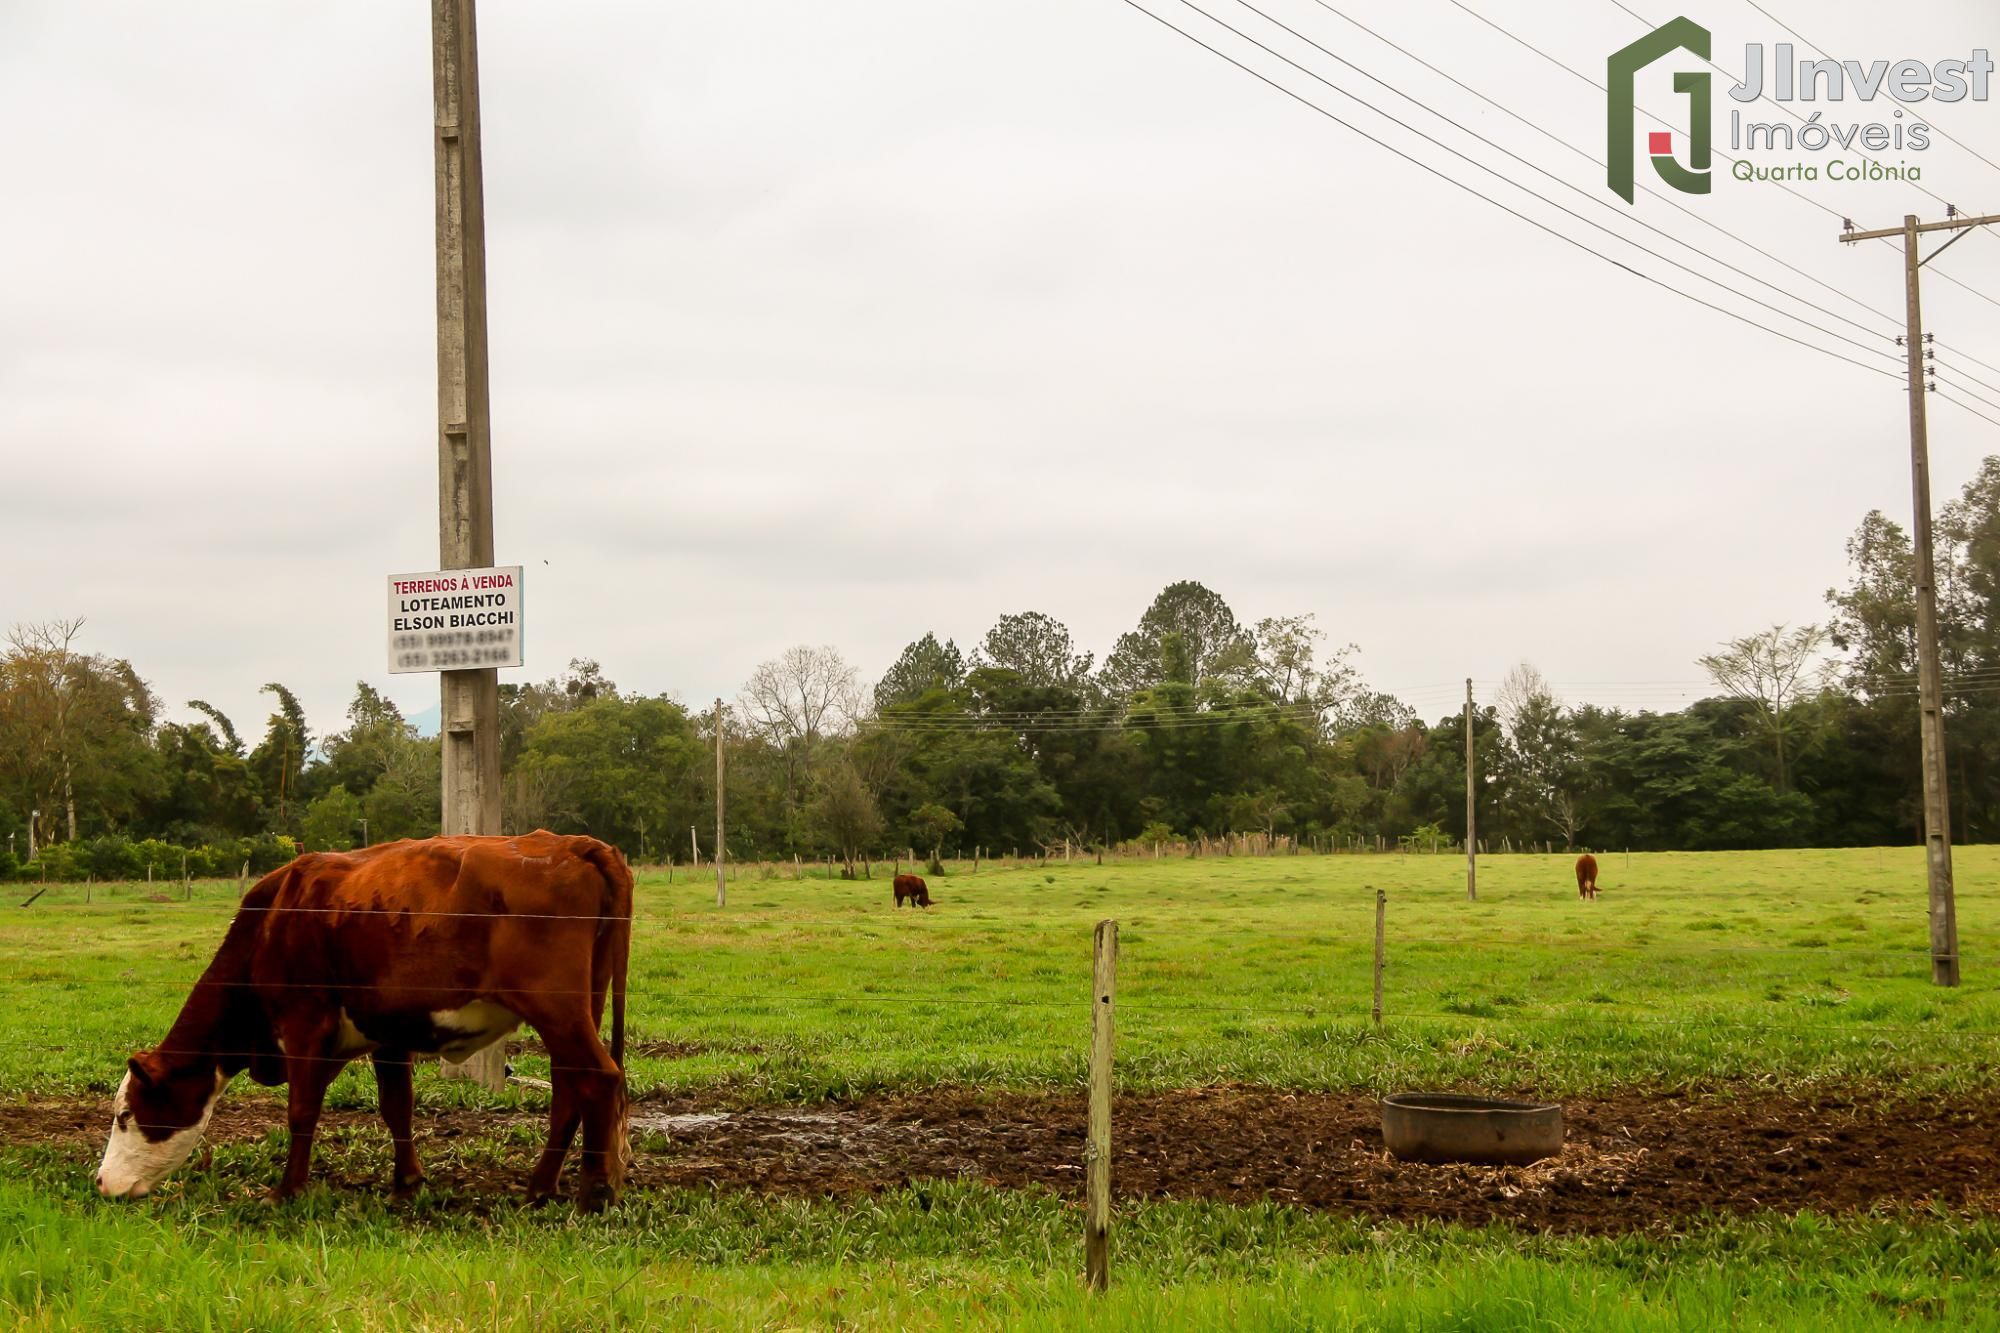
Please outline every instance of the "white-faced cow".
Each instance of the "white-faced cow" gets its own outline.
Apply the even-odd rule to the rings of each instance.
[[[306,854],[260,880],[245,897],[218,951],[159,1047],[133,1055],[115,1100],[113,1126],[96,1183],[107,1198],[138,1198],[156,1188],[195,1148],[229,1079],[242,1071],[267,1087],[289,1083],[289,1156],[275,1199],[304,1188],[325,1091],[346,1063],[364,1055],[373,1059],[382,1116],[394,1141],[393,1187],[399,1198],[415,1191],[424,1179],[412,1143],[412,1056],[432,1053],[461,1061],[527,1023],[538,1032],[550,1056],[553,1088],[549,1138],[527,1188],[532,1201],[551,1197],[579,1124],[584,1134],[578,1205],[596,1210],[615,1197],[623,1181],[627,1155],[622,1033],[634,881],[621,853],[601,841],[540,832],[520,837],[446,837],[386,844],[347,854]],[[608,991],[612,1016],[609,1050],[598,1034]]]

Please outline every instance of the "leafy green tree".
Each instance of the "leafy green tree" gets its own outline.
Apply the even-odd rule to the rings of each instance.
[[[417,739],[415,728],[404,719],[398,707],[365,682],[357,682],[355,698],[348,708],[348,728],[324,736],[320,748],[321,780],[345,788],[352,794],[365,795],[382,776],[400,744]]]
[[[162,787],[137,826],[171,842],[192,845],[223,838],[247,837],[263,829],[255,780],[240,747],[220,739],[206,721],[189,724],[163,723],[155,731],[153,745]]]
[[[1170,635],[1177,636],[1187,681],[1197,685],[1219,678],[1239,677],[1249,670],[1255,653],[1252,643],[1224,599],[1197,582],[1183,581],[1166,586],[1147,609],[1134,630],[1120,637],[1101,671],[1104,686],[1117,696],[1156,686],[1169,678],[1163,655]]]
[[[1505,741],[1495,755],[1502,817],[1508,830],[1533,842],[1558,834],[1566,847],[1574,844],[1583,828],[1585,805],[1580,799],[1582,768],[1579,742],[1573,721],[1539,671],[1524,662],[1510,671],[1495,699]]]
[[[268,720],[265,737],[249,757],[249,765],[259,784],[264,805],[272,816],[274,829],[291,833],[300,808],[304,776],[310,751],[311,739],[303,709],[294,693],[279,682],[266,683],[261,692],[273,693],[279,704]]]
[[[964,683],[967,665],[956,645],[948,640],[940,645],[934,634],[928,632],[919,639],[907,645],[874,689],[874,701],[878,711],[915,700],[931,690],[954,690]]]
[[[519,765],[523,772],[548,780],[555,795],[545,821],[554,830],[590,833],[639,855],[641,828],[662,832],[696,823],[696,772],[712,759],[685,710],[669,698],[613,695],[597,697],[578,707],[545,714],[529,732]]]
[[[156,699],[128,661],[80,652],[77,642],[85,622],[79,619],[13,627],[0,658],[0,791],[23,811],[40,810],[34,838],[45,845],[59,834],[70,840],[141,819],[160,782],[150,744],[159,706]]]
[[[207,717],[214,726],[229,753],[240,756],[244,753],[242,741],[232,721],[217,708],[203,700],[190,700],[187,706]]]
[[[436,836],[441,829],[441,779],[442,753],[439,739],[410,736],[394,741],[385,748],[380,773],[361,801],[370,843]]]
[[[974,656],[974,667],[989,667],[1010,671],[1027,687],[1050,687],[1081,690],[1089,680],[1093,655],[1076,652],[1070,632],[1061,622],[1045,614],[1033,611],[1002,616],[987,633]]]
[[[935,802],[928,802],[914,809],[908,820],[916,844],[929,850],[934,864],[946,839],[963,829],[963,823],[953,811]]]
[[[839,852],[847,878],[853,878],[855,863],[864,851],[875,845],[883,830],[883,820],[875,799],[852,764],[843,759],[835,761],[824,769],[818,779],[809,809],[812,822],[826,842]]]
[[[344,851],[358,845],[361,832],[362,804],[346,787],[337,785],[311,801],[302,818],[303,841],[308,849],[319,851]],[[369,835],[373,841],[375,833],[371,823]]]

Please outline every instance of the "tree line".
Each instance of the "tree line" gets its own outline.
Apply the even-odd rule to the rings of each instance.
[[[1243,624],[1221,596],[1196,581],[1169,584],[1100,661],[1049,614],[1004,615],[969,648],[926,631],[908,644],[869,690],[834,647],[797,646],[756,668],[722,718],[731,857],[856,860],[892,849],[1111,847],[1253,832],[1328,845],[1453,841],[1464,831],[1465,719],[1459,710],[1431,720],[1360,679],[1352,645],[1337,646],[1304,614]],[[1518,666],[1472,716],[1483,842],[1661,850],[1893,844],[1919,841],[1921,816],[1912,545],[1904,528],[1873,511],[1848,541],[1849,582],[1828,591],[1825,623],[1747,632],[1700,659],[1713,693],[1678,711],[1627,711],[1564,701],[1533,666]],[[131,661],[85,650],[82,620],[15,626],[0,662],[0,873],[119,876],[183,847],[234,874],[238,857],[275,864],[299,845],[320,850],[437,832],[440,748],[365,682],[336,728],[315,733],[292,690],[270,682],[271,711],[253,736],[199,698],[174,722]],[[592,833],[650,861],[709,856],[713,813],[715,715],[621,686],[581,659],[547,681],[501,687],[504,826]],[[1991,458],[1937,519],[1953,837],[1978,842],[2000,821],[2000,458]]]

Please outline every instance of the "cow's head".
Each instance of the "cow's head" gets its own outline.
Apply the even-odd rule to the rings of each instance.
[[[97,1178],[98,1190],[109,1199],[143,1198],[185,1161],[202,1138],[227,1076],[212,1058],[176,1067],[151,1051],[133,1055],[114,1101],[114,1122]]]

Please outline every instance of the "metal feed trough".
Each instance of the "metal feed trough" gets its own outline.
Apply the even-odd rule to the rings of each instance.
[[[1456,1162],[1501,1165],[1524,1165],[1561,1153],[1564,1133],[1561,1106],[1447,1094],[1407,1093],[1388,1096],[1382,1102],[1383,1137],[1388,1150],[1400,1160],[1433,1163]]]

